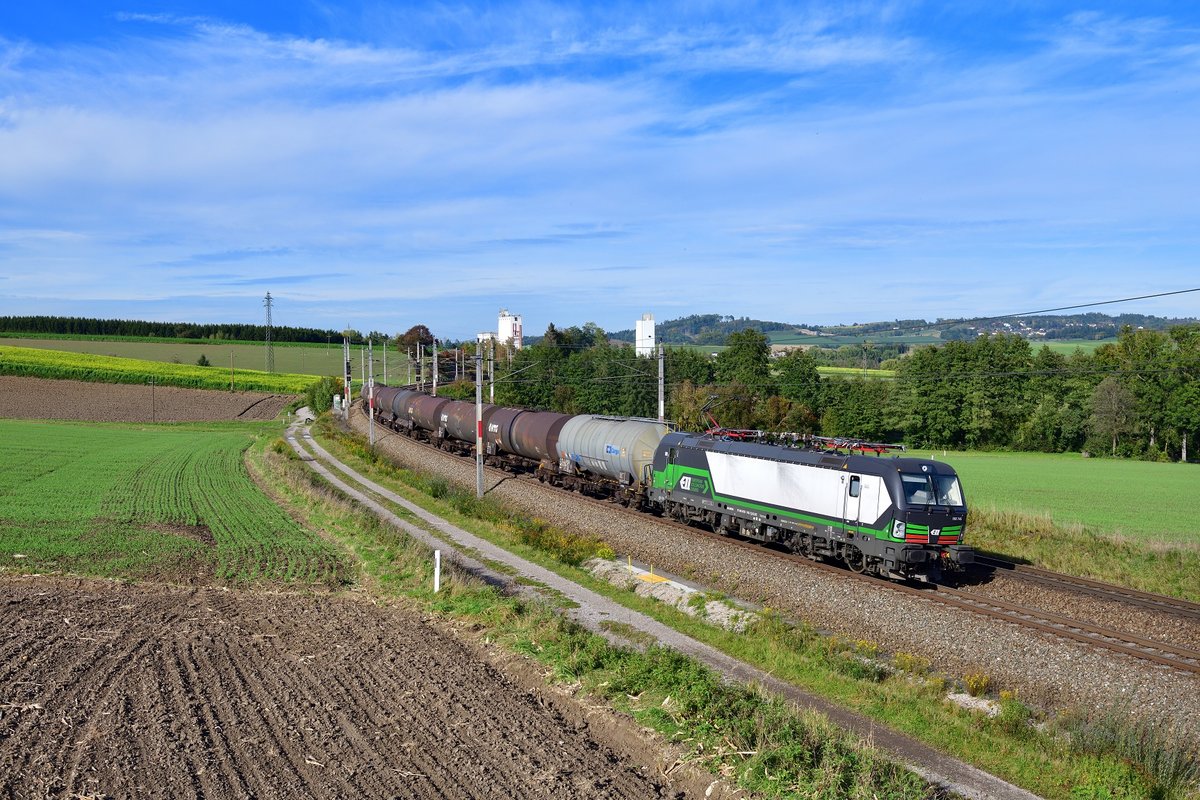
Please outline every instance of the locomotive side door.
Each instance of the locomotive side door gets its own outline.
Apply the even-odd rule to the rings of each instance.
[[[862,487],[862,481],[861,476],[855,475],[844,476],[843,487],[842,532],[844,533],[856,531],[858,526]]]

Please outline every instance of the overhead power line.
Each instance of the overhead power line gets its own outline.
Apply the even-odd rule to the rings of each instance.
[[[921,325],[902,326],[878,331],[882,338],[889,337],[897,332],[933,329],[958,325],[993,321],[1117,304],[1200,292],[1200,287],[1113,299],[1088,302],[1030,311],[1010,313],[991,316],[946,318],[936,322],[927,322]],[[543,340],[529,346],[532,347],[552,348],[564,351],[575,351],[588,350],[595,346],[597,342],[582,342],[569,344],[558,342],[547,342]],[[681,346],[696,347],[723,346],[721,345],[662,342],[668,348]],[[854,328],[852,325],[818,326],[819,327]],[[634,343],[621,340],[621,345],[633,347]],[[871,339],[871,333],[857,335]],[[557,329],[561,335],[569,329]]]
[[[927,326],[934,327],[944,324],[960,324],[964,322],[984,322],[1017,317],[1032,316],[1063,311],[1129,302],[1140,300],[1200,292],[1200,287],[1196,288],[1185,289],[1117,299],[1091,302],[1033,311],[1007,314],[989,317],[963,319]]]

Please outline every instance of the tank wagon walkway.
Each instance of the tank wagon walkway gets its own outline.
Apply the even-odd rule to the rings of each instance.
[[[336,477],[326,463],[372,493],[407,509],[461,548],[479,554],[482,559],[505,564],[523,578],[530,579],[571,599],[579,606],[567,612],[575,620],[592,631],[611,637],[601,626],[601,622],[619,622],[645,632],[660,643],[692,657],[731,680],[760,686],[801,706],[826,714],[833,722],[856,733],[930,781],[969,798],[1005,800],[1035,800],[1037,796],[854,712],[850,712],[691,638],[647,616],[627,608],[455,526],[359,475],[326,451],[297,422],[288,431],[288,441],[295,451],[320,475],[391,524],[430,547],[440,549],[459,566],[488,581],[528,591],[510,576],[489,568],[482,561],[455,549],[425,530],[404,521],[371,496]]]

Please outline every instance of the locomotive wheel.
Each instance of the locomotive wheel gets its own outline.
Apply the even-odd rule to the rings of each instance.
[[[861,574],[866,570],[867,563],[862,551],[857,548],[851,547],[847,547],[843,554],[843,559],[851,571]]]
[[[817,560],[813,539],[809,536],[802,536],[799,546],[799,553],[805,557],[813,560]]]

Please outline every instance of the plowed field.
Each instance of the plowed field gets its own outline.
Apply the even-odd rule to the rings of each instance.
[[[27,419],[61,419],[118,422],[168,422],[229,420],[250,421],[275,419],[293,398],[289,396],[254,392],[233,392],[144,385],[113,384],[8,376],[0,376],[0,417]]]
[[[357,797],[444,798],[663,797],[677,792],[628,756],[633,735],[608,722],[589,724],[588,715],[567,700],[517,685],[470,644],[447,636],[410,613],[343,598],[168,587],[53,578],[0,576],[0,797]]]

